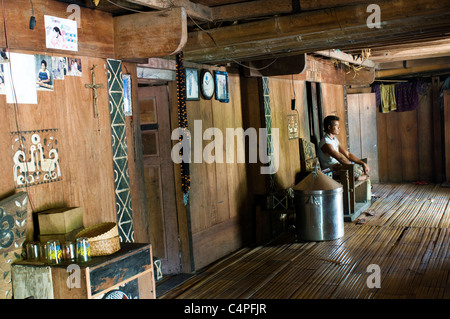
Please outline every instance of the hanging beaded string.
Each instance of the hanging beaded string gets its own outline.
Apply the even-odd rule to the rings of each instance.
[[[183,138],[191,139],[190,138],[188,127],[186,104],[186,87],[185,72],[183,56],[183,52],[179,52],[176,56],[176,73],[177,93],[178,115],[178,126],[184,130],[184,138],[182,134],[179,137],[179,141],[181,142]],[[181,160],[181,181],[183,194],[183,201],[185,206],[187,205],[189,197],[190,181],[189,168],[189,164]],[[183,156],[183,148],[181,148],[179,154],[182,159]]]

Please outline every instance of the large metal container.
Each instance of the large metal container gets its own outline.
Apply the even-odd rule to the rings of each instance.
[[[296,215],[296,225],[299,238],[306,241],[322,241],[333,240],[342,237],[344,233],[343,198],[343,188],[341,184],[335,181],[320,171],[315,171],[311,173],[302,181],[294,187],[294,196]]]

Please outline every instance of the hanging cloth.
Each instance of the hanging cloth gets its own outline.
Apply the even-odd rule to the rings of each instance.
[[[185,129],[185,136],[179,135],[179,141],[181,142],[183,138],[190,138],[188,129],[188,125],[186,103],[186,83],[183,52],[181,50],[176,56],[176,73],[177,95],[178,117],[178,124],[180,128]],[[181,180],[183,195],[183,202],[186,207],[188,203],[189,198],[190,182],[189,163],[181,161]],[[183,157],[183,148],[181,148],[179,154],[182,159]]]
[[[381,110],[382,113],[387,113],[391,111],[395,111],[397,109],[395,93],[395,84],[389,84],[387,85],[381,84],[380,87]]]
[[[400,112],[415,110],[418,106],[419,101],[418,94],[418,90],[419,82],[409,82],[407,83],[398,83],[395,88],[395,94],[397,106],[397,111]]]

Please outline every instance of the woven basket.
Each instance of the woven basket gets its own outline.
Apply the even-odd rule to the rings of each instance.
[[[76,236],[76,238],[83,237],[87,237],[90,248],[91,256],[103,256],[112,254],[120,250],[120,241],[117,224],[112,222],[104,222],[89,227],[79,232]]]

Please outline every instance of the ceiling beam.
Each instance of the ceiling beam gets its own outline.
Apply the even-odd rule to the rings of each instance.
[[[380,49],[372,50],[371,60],[377,63],[388,62],[401,61],[405,60],[429,58],[444,56],[450,56],[450,39],[442,39],[444,40],[439,40],[422,43],[416,43],[394,46],[390,46]]]
[[[158,11],[120,16],[113,18],[114,26],[114,39],[116,58],[123,60],[131,60],[154,57],[162,57],[172,55],[182,50],[187,40],[187,28],[186,13],[184,8],[174,8],[164,12]]]
[[[129,2],[149,7],[153,9],[160,10],[164,10],[176,7],[181,7],[185,8],[187,16],[197,20],[209,22],[213,21],[212,14],[212,10],[207,6],[200,4],[195,3],[188,0],[126,0]]]
[[[417,75],[425,73],[434,73],[438,71],[450,70],[450,63],[443,63],[441,64],[437,64],[420,66],[416,66],[404,68],[387,70],[380,70],[375,72],[375,77],[378,79],[390,78],[395,77],[404,76]]]
[[[369,45],[375,41],[396,36],[406,37],[417,32],[422,36],[426,36],[426,31],[438,28],[443,28],[443,32],[450,29],[450,2],[439,2],[432,0],[419,0],[414,2],[403,0],[377,1],[381,9],[381,28],[368,28],[367,23],[368,14],[366,4],[360,4],[330,9],[317,10],[284,16],[280,16],[260,21],[223,27],[206,32],[200,31],[189,33],[189,37],[184,51],[186,60],[204,63],[224,62],[234,59],[250,60],[256,57],[268,57],[272,56],[305,53],[330,49]]]
[[[379,3],[372,0],[301,0],[299,5],[302,11],[308,11],[321,9],[341,7],[344,6],[359,4],[366,3],[366,4],[375,3]]]
[[[325,50],[313,52],[316,54],[330,58],[353,64],[366,67],[371,68],[375,67],[375,63],[372,61],[368,59],[363,59],[359,57],[355,59],[353,55],[345,53],[344,52],[333,49],[329,50]]]
[[[377,70],[384,70],[397,69],[414,67],[441,64],[446,64],[450,63],[450,55],[448,56],[434,58],[430,58],[418,59],[398,61],[376,63],[375,68]]]
[[[275,1],[271,0],[256,0],[252,1],[218,6],[211,8],[213,20],[216,21],[231,21],[244,20],[259,17],[268,16],[272,16],[280,14],[293,13],[293,0],[279,0]]]

